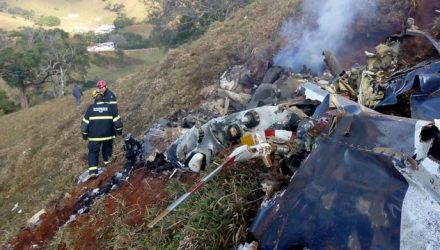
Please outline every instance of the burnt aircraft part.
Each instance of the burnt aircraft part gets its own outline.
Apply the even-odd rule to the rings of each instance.
[[[268,105],[272,105],[277,103],[279,95],[279,90],[275,85],[266,83],[263,83],[259,85],[246,108],[249,109],[263,106]]]
[[[432,62],[433,63],[425,62],[421,63],[412,68],[403,71],[399,71],[390,76],[388,81],[383,85],[387,86],[385,91],[385,95],[384,99],[377,104],[376,107],[382,106],[393,105],[398,102],[398,96],[409,91],[414,88],[415,91],[419,91],[422,93],[431,93],[439,89],[438,87],[440,82],[440,61]]]
[[[333,76],[339,76],[343,74],[344,72],[339,62],[335,56],[331,51],[323,51],[322,54],[324,58],[325,59],[323,59],[328,69]]]
[[[408,183],[395,167],[393,157],[386,155],[375,153],[373,146],[391,148],[406,155],[415,154],[415,139],[407,134],[415,129],[416,121],[383,115],[361,113],[353,116],[348,115],[341,118],[338,125],[329,137],[321,137],[317,142],[316,147],[307,158],[292,179],[287,189],[279,196],[260,209],[249,231],[254,238],[259,240],[261,249],[289,249],[300,246],[312,249],[322,249],[331,246],[337,249],[349,247],[353,238],[357,238],[359,249],[398,249],[400,245],[401,211],[403,200],[408,189]],[[352,132],[344,137],[346,129],[350,125]]]
[[[223,117],[215,118],[202,125],[201,129],[203,136],[202,140],[197,143],[188,144],[188,147],[184,148],[184,153],[180,154],[181,150],[179,150],[181,144],[185,144],[188,140],[184,140],[186,134],[174,142],[167,151],[167,159],[175,165],[185,166],[185,162],[191,161],[191,157],[200,153],[204,155],[206,164],[210,164],[212,155],[217,153],[221,150],[226,148],[238,138],[238,136],[253,131],[264,130],[275,124],[279,124],[285,126],[288,122],[292,112],[288,110],[280,111],[278,106],[266,106],[253,109],[254,110],[247,110],[231,114]],[[252,123],[253,127],[249,127],[249,116],[251,113],[256,122]],[[205,168],[207,166],[202,166],[201,169]]]
[[[274,66],[270,68],[266,71],[266,72],[263,78],[261,83],[267,83],[271,84],[275,82],[280,76],[283,71],[283,68],[279,66]]]
[[[257,112],[256,112],[252,110],[248,112],[247,112],[242,119],[243,125],[244,123],[247,128],[252,128],[256,126],[260,123],[260,118]]]
[[[293,102],[294,107],[295,106],[304,112],[306,115],[311,116],[313,115],[316,109],[320,104],[318,101],[314,101],[306,99],[306,100],[299,102]]]
[[[411,96],[410,107],[411,105],[411,117],[415,119],[427,120],[440,119],[440,114],[439,110],[440,106],[440,94],[435,95],[419,94],[415,94]]]
[[[324,116],[326,112],[330,109],[330,95],[327,95],[322,102],[316,109],[311,118],[314,119],[318,119]]]

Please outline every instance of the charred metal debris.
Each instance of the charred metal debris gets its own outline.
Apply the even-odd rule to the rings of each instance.
[[[135,165],[156,173],[167,171],[170,176],[179,176],[188,173],[207,172],[205,176],[148,225],[152,227],[226,166],[259,157],[267,167],[270,174],[261,184],[266,196],[249,229],[249,243],[262,249],[320,249],[325,248],[348,249],[440,249],[440,119],[440,65],[440,61],[434,60],[422,62],[410,68],[399,68],[400,39],[404,36],[395,36],[377,47],[374,52],[365,52],[367,65],[343,69],[331,51],[324,51],[322,55],[328,70],[320,76],[312,75],[306,67],[299,73],[289,72],[278,66],[269,66],[261,81],[255,81],[246,65],[236,65],[224,72],[217,85],[208,86],[200,92],[201,104],[195,109],[182,109],[166,119],[162,118],[144,133],[141,147],[131,138],[138,148],[128,161],[124,172],[114,174],[111,182],[98,189],[88,192],[81,198],[84,205],[76,214],[85,213],[93,200],[115,189],[130,173]],[[420,35],[426,37],[438,51],[440,45],[428,34],[419,30],[410,20],[405,35]],[[213,157],[227,149],[233,150],[223,163],[211,170]]]

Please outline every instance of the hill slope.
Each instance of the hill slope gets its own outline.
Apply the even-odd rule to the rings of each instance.
[[[197,97],[197,92],[203,85],[215,83],[222,71],[232,64],[243,62],[249,56],[265,58],[272,53],[267,47],[272,47],[280,24],[296,1],[282,1],[276,4],[260,3],[245,9],[233,17],[224,25],[216,24],[204,39],[180,49],[170,51],[168,56],[160,65],[146,73],[142,71],[137,74],[111,85],[111,89],[118,95],[120,111],[125,123],[125,131],[130,131],[136,135],[141,135],[155,119],[169,114],[179,108],[191,105]],[[85,102],[80,109],[73,109],[72,99],[68,97],[0,118],[0,133],[3,137],[0,143],[0,161],[1,169],[0,190],[1,196],[7,199],[0,205],[1,217],[2,242],[9,238],[34,213],[60,199],[75,186],[74,179],[86,166],[86,147],[78,132],[78,125],[85,107]],[[23,210],[23,214],[11,213],[11,209],[17,201]],[[268,22],[255,22],[263,16],[274,18]],[[228,36],[218,36],[221,34],[228,34]],[[213,41],[213,37],[220,38]],[[264,40],[259,37],[268,38]]]
[[[125,123],[125,130],[139,136],[159,117],[168,115],[180,108],[196,105],[198,90],[207,85],[217,83],[220,74],[231,65],[246,64],[251,68],[256,79],[261,78],[265,67],[282,44],[278,32],[283,22],[292,13],[298,13],[296,0],[284,0],[282,1],[257,1],[234,14],[227,20],[221,23],[215,23],[202,38],[192,43],[170,51],[165,59],[157,66],[148,70],[147,67],[138,73],[112,84],[111,88],[118,95],[121,114]],[[1,167],[0,184],[0,196],[6,198],[0,206],[2,241],[4,242],[34,213],[44,207],[54,206],[67,192],[75,187],[74,179],[85,167],[86,148],[79,135],[78,126],[85,104],[80,109],[74,110],[71,98],[64,98],[51,103],[47,103],[34,108],[0,118],[0,133],[3,137],[0,143],[0,163]],[[381,0],[390,8],[384,8],[381,13],[383,19],[389,20],[389,27],[399,27],[399,22],[404,19],[408,9],[404,8],[390,16],[387,10],[392,9],[393,1]],[[11,209],[17,201],[23,210],[23,214],[11,213]],[[136,230],[129,227],[127,234],[133,236]],[[159,236],[162,232],[140,231]],[[409,5],[411,1],[402,1],[405,5]]]
[[[15,231],[35,212],[63,197],[64,193],[76,186],[74,180],[86,168],[86,143],[81,140],[78,130],[80,121],[87,106],[91,101],[90,91],[86,91],[81,107],[75,109],[73,97],[69,96],[49,102],[24,110],[0,117],[0,134],[2,138],[0,142],[0,195],[4,201],[0,206],[0,228],[2,235],[0,242],[4,242]],[[129,89],[135,84],[130,76],[115,83],[110,83],[112,88],[121,100],[119,105],[122,114],[126,108],[127,103],[126,92],[122,89]],[[151,60],[147,59],[143,60],[145,69],[160,60],[162,51],[152,50],[150,54]],[[12,207],[17,203],[22,210],[21,214],[11,212]],[[117,143],[114,149],[120,149]]]

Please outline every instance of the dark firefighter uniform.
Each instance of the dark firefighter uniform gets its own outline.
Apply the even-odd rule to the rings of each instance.
[[[115,105],[104,102],[102,93],[98,92],[92,94],[95,99],[95,102],[89,106],[83,119],[81,122],[81,131],[84,139],[88,139],[88,154],[89,174],[93,175],[98,173],[98,169],[99,153],[102,146],[102,155],[104,164],[109,164],[111,155],[112,155],[113,141],[116,135],[121,135],[123,125]]]
[[[103,100],[101,100],[105,103],[113,105],[115,107],[116,111],[118,111],[117,104],[117,99],[115,95],[112,91],[107,88],[103,93]]]

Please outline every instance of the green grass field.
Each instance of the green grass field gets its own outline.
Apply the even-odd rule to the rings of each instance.
[[[115,52],[109,52],[96,54],[92,54],[92,63],[87,75],[87,80],[95,80],[99,79],[104,78],[109,81],[113,82],[122,77],[142,70],[147,65],[151,65],[151,63],[159,61],[164,55],[164,51],[157,49],[140,49],[138,50],[128,50],[123,52],[123,56]]]
[[[83,27],[87,29],[92,29],[102,24],[111,24],[116,17],[115,13],[109,11],[104,9],[105,5],[104,1],[98,0],[35,0],[31,1],[27,0],[17,0],[13,1],[8,1],[9,5],[28,10],[34,10],[37,16],[47,16],[51,15],[59,17],[61,20],[61,28],[71,33],[77,27]],[[135,17],[138,22],[146,18],[146,14],[143,5],[137,0],[128,0],[126,1],[119,0],[111,2],[118,3],[123,3],[128,17]],[[11,22],[15,20],[9,16],[9,26],[14,27],[22,26],[26,24],[17,19],[17,23]],[[28,26],[33,24],[28,22]]]
[[[153,29],[153,26],[149,24],[134,24],[136,25],[132,25],[125,27],[120,30],[120,33],[123,33],[128,32],[140,35],[144,38],[148,38],[150,34]]]

